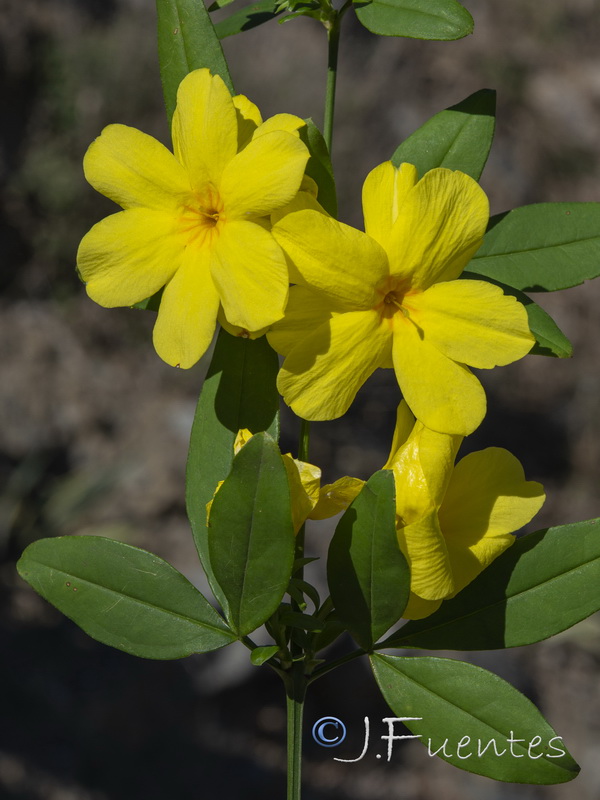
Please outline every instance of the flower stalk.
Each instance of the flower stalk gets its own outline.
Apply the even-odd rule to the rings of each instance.
[[[328,61],[324,120],[324,138],[331,156],[332,149],[333,129],[337,75],[338,54],[339,48],[341,13],[337,13],[327,25],[328,49]]]
[[[291,670],[286,674],[285,683],[287,700],[286,704],[287,716],[287,800],[300,800],[301,796],[302,733],[303,714],[307,683],[303,668],[305,663],[301,660],[294,663]]]

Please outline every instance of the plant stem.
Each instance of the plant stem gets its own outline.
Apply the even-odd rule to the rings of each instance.
[[[302,419],[299,439],[298,458],[301,461],[307,461],[309,456],[310,430],[310,423],[306,420]]]
[[[302,735],[302,727],[304,703],[307,681],[303,671],[304,667],[303,661],[298,661],[293,664],[292,670],[288,672],[285,681],[287,700],[287,800],[301,800]]]
[[[340,31],[341,14],[337,13],[327,27],[328,45],[328,62],[324,120],[324,138],[331,156],[333,132],[333,124],[335,100],[338,55]]]
[[[287,722],[287,800],[301,800],[302,734],[302,726],[304,703],[308,681],[304,673],[304,659],[300,658],[302,650],[292,641],[292,653],[296,658],[291,670],[285,675]],[[327,25],[328,47],[328,64],[324,121],[324,140],[331,155],[337,70],[341,15],[337,12],[332,21]],[[299,439],[298,460],[307,461],[309,456],[310,423],[302,419]],[[302,558],[304,551],[304,525],[296,538],[296,558]]]

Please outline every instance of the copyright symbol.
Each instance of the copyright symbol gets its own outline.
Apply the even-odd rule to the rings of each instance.
[[[342,743],[346,736],[346,728],[343,722],[337,718],[329,716],[320,719],[313,725],[312,732],[313,739],[320,745],[324,747],[334,747]]]

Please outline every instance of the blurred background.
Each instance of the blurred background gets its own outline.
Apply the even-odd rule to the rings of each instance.
[[[87,299],[73,269],[78,241],[94,222],[116,209],[85,184],[80,163],[87,146],[106,124],[117,121],[135,126],[169,143],[156,58],[154,3],[149,0],[2,0],[0,7],[0,294],[0,547],[2,604],[0,610],[0,797],[17,800],[161,800],[209,796],[218,791],[230,800],[285,796],[284,693],[270,671],[249,667],[245,649],[232,646],[209,656],[164,663],[142,661],[95,643],[33,593],[16,575],[13,564],[28,543],[42,536],[93,532],[156,551],[202,588],[203,582],[185,515],[183,485],[188,436],[207,361],[184,373],[160,362],[151,345],[152,312],[101,309]],[[360,188],[365,175],[426,119],[484,86],[498,90],[498,134],[482,181],[494,213],[531,202],[600,200],[600,10],[596,0],[503,0],[466,0],[475,20],[475,35],[451,44],[375,38],[348,14],[343,23],[334,155],[342,219],[360,226]],[[536,702],[583,768],[575,784],[546,788],[497,784],[432,759],[419,743],[399,747],[389,765],[368,755],[357,764],[334,763],[332,755],[354,759],[362,748],[364,716],[370,716],[375,736],[386,711],[364,664],[356,662],[315,684],[306,709],[305,800],[505,800],[595,800],[600,794],[600,623],[593,617],[551,641],[512,651],[475,654],[468,658],[509,680]],[[575,345],[574,359],[561,361],[536,356],[482,376],[491,411],[467,447],[506,446],[522,460],[528,477],[544,482],[549,498],[534,528],[599,516],[600,281],[536,300],[548,310]],[[236,89],[258,103],[265,117],[283,110],[322,121],[326,51],[324,29],[310,19],[279,25],[276,21],[224,42]],[[391,371],[381,371],[363,388],[349,416],[314,426],[311,460],[322,467],[327,481],[348,473],[365,478],[386,461],[398,396]],[[319,749],[309,737],[313,721],[331,714],[344,720],[350,732],[343,752]],[[324,554],[331,529],[326,526],[308,531],[309,551]],[[284,409],[283,449],[296,449],[297,429]]]

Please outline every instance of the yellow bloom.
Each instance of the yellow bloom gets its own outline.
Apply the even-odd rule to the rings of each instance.
[[[485,414],[485,395],[480,383],[466,365],[482,369],[507,364],[525,355],[534,344],[523,305],[489,282],[457,279],[482,242],[489,214],[487,198],[477,183],[465,174],[441,168],[431,170],[418,182],[416,167],[406,163],[398,170],[388,161],[371,171],[362,189],[366,234],[309,208],[289,214],[275,224],[272,233],[294,263],[289,272],[293,283],[284,319],[276,323],[267,337],[274,348],[286,357],[277,384],[285,400],[301,418],[313,420],[332,419],[346,412],[360,387],[377,367],[393,367],[403,395],[417,418],[435,431],[465,435],[476,429]]]
[[[520,463],[507,449],[489,448],[466,455],[454,466],[455,455],[462,441],[460,436],[437,433],[414,421],[406,405],[401,402],[390,460],[385,467],[393,469],[396,491],[397,532],[399,544],[408,561],[411,572],[411,592],[409,602],[403,616],[409,619],[423,618],[434,612],[443,600],[453,597],[516,540],[512,533],[530,521],[543,505],[545,497],[541,484],[526,480]]]
[[[290,453],[282,455],[289,482],[294,531],[296,534],[307,519],[315,520],[328,518],[346,509],[359,493],[364,482],[356,478],[344,477],[333,483],[321,487],[321,470],[313,464],[294,459]],[[238,432],[234,445],[234,454],[237,454],[253,435],[249,430],[243,429]]]
[[[269,214],[291,203],[301,184],[309,152],[296,133],[304,123],[300,118],[282,113],[263,122],[257,107],[242,95],[232,97],[221,78],[202,68],[187,75],[180,84],[172,127],[174,154],[153,138],[133,128],[122,125],[109,125],[88,149],[84,162],[85,176],[92,186],[125,209],[97,223],[80,243],[77,266],[91,298],[105,307],[126,306],[143,300],[164,287],[153,337],[157,352],[168,364],[188,368],[198,361],[211,342],[221,304],[225,321],[246,331],[259,331],[282,317],[288,294],[288,271],[285,256],[270,232]]]

